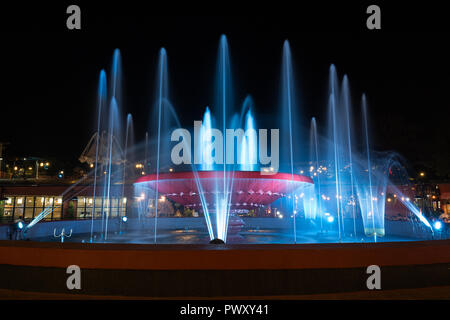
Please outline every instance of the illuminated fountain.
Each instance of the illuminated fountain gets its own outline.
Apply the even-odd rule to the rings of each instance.
[[[330,67],[328,104],[329,116],[325,135],[319,135],[316,119],[311,120],[309,177],[296,174],[304,147],[299,114],[300,108],[297,102],[290,46],[288,41],[284,41],[282,58],[279,130],[281,139],[279,173],[264,176],[263,172],[274,168],[262,168],[258,161],[258,135],[252,99],[248,96],[238,111],[233,95],[231,69],[227,39],[222,35],[219,45],[214,105],[206,108],[201,121],[194,124],[194,161],[181,172],[160,172],[161,168],[170,166],[169,149],[162,150],[164,135],[172,129],[180,126],[180,122],[168,96],[167,55],[165,49],[161,50],[156,92],[155,117],[159,121],[153,126],[157,129],[156,166],[154,173],[138,179],[135,186],[137,196],[143,199],[154,198],[153,214],[155,243],[157,231],[158,207],[161,197],[195,210],[203,214],[210,239],[226,240],[230,224],[242,226],[234,214],[247,212],[253,207],[267,208],[274,203],[283,207],[291,226],[293,242],[297,242],[298,231],[307,225],[323,234],[325,224],[336,223],[337,241],[342,241],[362,235],[372,236],[375,241],[386,234],[384,228],[386,191],[391,184],[387,175],[391,165],[386,158],[375,158],[371,155],[366,101],[363,97],[362,141],[357,141],[351,103],[348,77],[344,76],[340,85],[334,65]],[[183,132],[170,141],[191,141],[190,133]],[[229,148],[227,130],[232,129],[232,142]],[[183,148],[186,157],[191,157],[191,148]],[[363,150],[357,150],[357,142],[365,146]],[[426,219],[422,215],[420,220],[427,224]]]
[[[121,88],[121,59],[119,49],[114,52],[108,91],[106,72],[102,70],[99,78],[96,131],[79,160],[90,164],[93,169],[89,177],[92,181],[94,205],[92,209],[90,241],[94,241],[94,232],[103,241],[109,241],[110,207],[112,198],[124,198],[124,187],[135,161],[143,162],[141,177],[134,180],[135,217],[143,235],[149,235],[152,243],[161,243],[160,236],[164,237],[161,226],[167,219],[161,216],[161,208],[168,205],[169,201],[203,217],[205,238],[215,242],[241,242],[246,214],[257,212],[283,226],[283,234],[288,236],[286,242],[295,243],[314,241],[331,242],[352,242],[364,239],[376,241],[385,235],[385,207],[388,192],[393,189],[406,208],[432,232],[433,228],[417,207],[391,181],[391,169],[398,165],[391,154],[380,155],[370,148],[370,119],[365,95],[361,102],[362,121],[354,119],[349,83],[346,75],[339,81],[335,65],[330,65],[327,120],[323,126],[315,117],[311,119],[308,150],[308,138],[303,128],[302,107],[299,102],[290,45],[286,40],[283,45],[281,60],[279,102],[268,130],[260,129],[262,120],[258,118],[257,108],[248,94],[241,104],[234,96],[231,66],[227,37],[221,36],[219,43],[214,98],[209,106],[205,106],[191,130],[183,129],[175,107],[170,101],[169,88],[168,55],[164,47],[160,51],[148,134],[143,144],[134,145],[133,120],[129,114],[123,122]],[[119,224],[127,223],[128,218],[124,219],[126,202],[120,204]],[[45,211],[29,225],[34,225],[50,211]],[[305,234],[313,234],[315,239],[305,238]],[[102,199],[99,207],[96,198]]]
[[[194,128],[194,162],[187,172],[160,173],[161,164],[167,164],[170,160],[161,158],[169,154],[168,150],[161,152],[162,133],[168,132],[171,123],[180,124],[175,112],[167,112],[173,109],[167,96],[167,57],[165,51],[161,50],[159,68],[160,79],[156,89],[156,96],[158,115],[156,153],[156,168],[153,174],[140,178],[135,185],[137,195],[143,200],[154,196],[153,218],[155,222],[154,234],[156,243],[159,196],[167,198],[186,207],[199,211],[204,215],[210,240],[217,239],[227,241],[229,228],[235,236],[243,221],[234,214],[269,205],[280,197],[284,197],[312,182],[310,178],[292,174],[262,174],[258,165],[257,131],[252,111],[252,100],[248,96],[243,103],[239,117],[234,109],[235,103],[233,99],[230,63],[226,36],[220,38],[216,83],[216,97],[213,108],[216,112],[213,117],[211,110],[207,107],[201,123]],[[181,133],[182,138],[186,141],[186,133]],[[189,147],[188,151],[190,159],[191,152]]]

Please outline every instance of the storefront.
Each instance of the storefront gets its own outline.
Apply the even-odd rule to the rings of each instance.
[[[0,204],[0,223],[7,223],[19,219],[30,221],[45,211],[45,217],[42,219],[47,221],[65,219],[86,219],[91,218],[94,212],[94,218],[100,218],[103,212],[107,214],[112,218],[127,215],[129,209],[130,187],[121,189],[107,197],[99,190],[94,198],[92,186],[53,186],[42,185],[38,186],[6,186],[0,187],[0,193],[1,197]]]

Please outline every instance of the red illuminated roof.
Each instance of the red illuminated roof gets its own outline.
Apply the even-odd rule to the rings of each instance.
[[[284,173],[278,173],[270,175],[263,175],[258,171],[226,171],[225,176],[228,181],[232,181],[232,192],[231,205],[232,209],[248,209],[267,205],[284,196],[313,183],[312,179],[308,177],[300,175]],[[198,189],[195,177],[197,175],[199,184],[203,190],[207,203],[215,203],[214,199],[218,194],[223,193],[223,187],[224,171],[200,171],[198,172],[172,172],[159,174],[158,185],[158,189],[159,193],[174,201],[183,205],[201,210],[201,203]],[[156,173],[139,178],[135,183],[148,185],[151,189],[156,190]]]

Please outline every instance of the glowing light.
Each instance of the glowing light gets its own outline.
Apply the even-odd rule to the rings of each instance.
[[[90,165],[90,168],[93,168],[94,166],[94,164],[92,162]]]
[[[169,171],[172,172],[173,172],[173,168],[170,168]]]
[[[122,219],[123,222],[127,222],[128,218],[125,216],[123,216]]]
[[[387,198],[387,202],[391,202],[393,200],[391,198]]]
[[[434,229],[436,230],[440,230],[442,227],[442,223],[440,221],[436,221],[434,224]]]
[[[18,222],[17,226],[18,226],[19,229],[23,229],[24,226],[22,222]]]
[[[123,204],[126,204],[127,200],[127,198],[123,198]]]
[[[420,172],[420,176],[423,177],[425,176],[425,172]]]
[[[334,221],[334,217],[332,216],[328,216],[327,220],[330,224],[331,223]]]
[[[23,200],[22,198],[17,198],[17,202],[18,204],[22,204]]]
[[[43,167],[44,165],[44,163],[42,161],[39,165],[41,166],[39,167]]]
[[[305,172],[302,170],[300,170],[300,174],[303,174]]]
[[[18,169],[17,165],[16,167],[15,165],[14,170],[17,171]]]

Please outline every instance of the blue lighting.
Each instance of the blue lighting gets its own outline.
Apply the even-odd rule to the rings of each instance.
[[[18,226],[19,229],[23,229],[24,226],[22,222],[18,222],[17,226]]]
[[[123,222],[127,222],[128,218],[125,216],[123,216],[122,219]]]
[[[442,223],[440,221],[436,221],[434,224],[435,231],[436,230],[440,230],[442,227]]]

